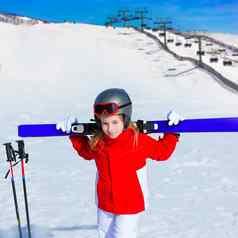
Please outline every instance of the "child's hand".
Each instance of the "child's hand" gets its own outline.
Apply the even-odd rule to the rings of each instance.
[[[172,110],[167,114],[168,124],[169,126],[176,125],[178,125],[180,121],[182,121],[185,119],[179,115],[179,114]]]
[[[69,133],[71,132],[71,128],[73,124],[78,122],[78,120],[75,116],[71,116],[66,119],[66,120],[58,122],[56,125],[56,129],[58,130],[62,130],[64,132]]]

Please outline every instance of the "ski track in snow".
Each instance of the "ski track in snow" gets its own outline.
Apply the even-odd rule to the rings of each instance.
[[[206,73],[197,69],[189,70],[194,67],[188,62],[179,62],[162,50],[150,39],[132,30],[118,28],[114,29],[82,24],[60,24],[38,25],[31,27],[0,24],[1,39],[0,72],[0,107],[2,111],[0,118],[1,128],[0,143],[17,140],[17,125],[28,123],[51,123],[62,120],[69,115],[77,115],[84,123],[92,117],[92,106],[94,98],[101,90],[111,87],[123,87],[130,93],[134,105],[133,119],[164,119],[169,110],[174,109],[186,118],[237,116],[238,96],[222,88]],[[238,214],[237,201],[238,197],[237,150],[238,134],[229,133],[183,134],[175,152],[170,160],[160,163],[148,160],[150,199],[150,207],[142,217],[138,238],[150,237],[185,238],[236,238],[238,234]],[[26,178],[33,238],[96,238],[96,208],[94,204],[94,182],[96,169],[94,163],[82,160],[73,150],[67,138],[25,138],[26,150],[30,155],[30,160],[26,167]],[[18,238],[17,228],[10,179],[4,180],[3,178],[8,166],[5,160],[4,146],[1,146],[0,178],[0,238]],[[24,237],[27,238],[20,168],[14,168],[17,191],[19,195],[19,205]],[[179,72],[186,72],[175,77],[168,77],[169,69],[174,67]]]

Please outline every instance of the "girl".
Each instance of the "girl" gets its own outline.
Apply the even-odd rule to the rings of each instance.
[[[146,172],[145,167],[147,157],[158,161],[167,160],[174,150],[179,137],[179,134],[165,134],[163,139],[156,140],[140,132],[131,121],[132,105],[130,98],[124,89],[112,88],[104,91],[97,96],[94,105],[94,116],[99,129],[95,135],[90,139],[86,136],[72,135],[70,139],[74,148],[83,159],[90,160],[95,160],[97,171],[96,187],[97,199],[98,232],[99,238],[136,238],[138,221],[139,217],[147,205],[147,198],[148,194],[147,189]],[[57,129],[69,132],[73,123],[78,121],[72,118],[62,123],[57,123]],[[169,125],[178,124],[181,119],[176,113],[173,112],[168,115]]]

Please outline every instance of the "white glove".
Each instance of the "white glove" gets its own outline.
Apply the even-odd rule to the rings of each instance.
[[[185,119],[179,115],[179,114],[172,110],[173,111],[171,111],[167,114],[168,124],[170,126],[174,125],[178,125],[180,121],[182,121]]]
[[[78,121],[78,120],[75,116],[71,116],[66,119],[66,120],[58,122],[56,125],[56,129],[58,130],[62,130],[63,132],[70,133],[71,131],[72,124],[77,123]]]

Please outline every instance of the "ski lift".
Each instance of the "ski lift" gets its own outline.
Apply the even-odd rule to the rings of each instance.
[[[218,62],[218,57],[214,56],[210,58],[210,63],[214,63]]]
[[[151,27],[146,25],[145,28],[145,29],[149,30],[153,29]]]
[[[139,20],[141,18],[139,16],[135,16],[130,19],[132,20]]]
[[[225,52],[227,51],[223,48],[217,50],[221,53],[224,52]]]
[[[164,37],[165,35],[165,33],[161,33],[163,32],[159,33],[160,38],[161,37]]]
[[[174,30],[173,27],[167,27],[167,30],[171,31]]]
[[[198,40],[194,40],[194,43],[198,44],[200,42]]]
[[[190,36],[186,36],[188,37],[185,37],[186,41],[184,45],[184,47],[189,47],[189,49],[192,45],[191,41],[191,37]]]
[[[159,30],[157,27],[155,27],[151,29],[153,30],[151,31],[155,32]]]
[[[166,41],[169,43],[173,43],[174,41],[174,39],[170,38]]]
[[[190,43],[185,43],[184,45],[185,47],[189,47],[189,48],[193,45]]]
[[[197,55],[205,55],[205,52],[203,51],[197,51]]]
[[[174,44],[177,46],[181,46],[182,44],[182,43],[178,41]]]
[[[206,43],[206,46],[213,46],[213,44],[211,43]]]
[[[176,71],[176,68],[168,68],[168,71]]]
[[[232,61],[228,59],[224,59],[223,61],[223,65],[226,66],[231,66],[232,65]]]
[[[238,56],[238,52],[234,52],[236,53],[232,53],[232,56]]]

